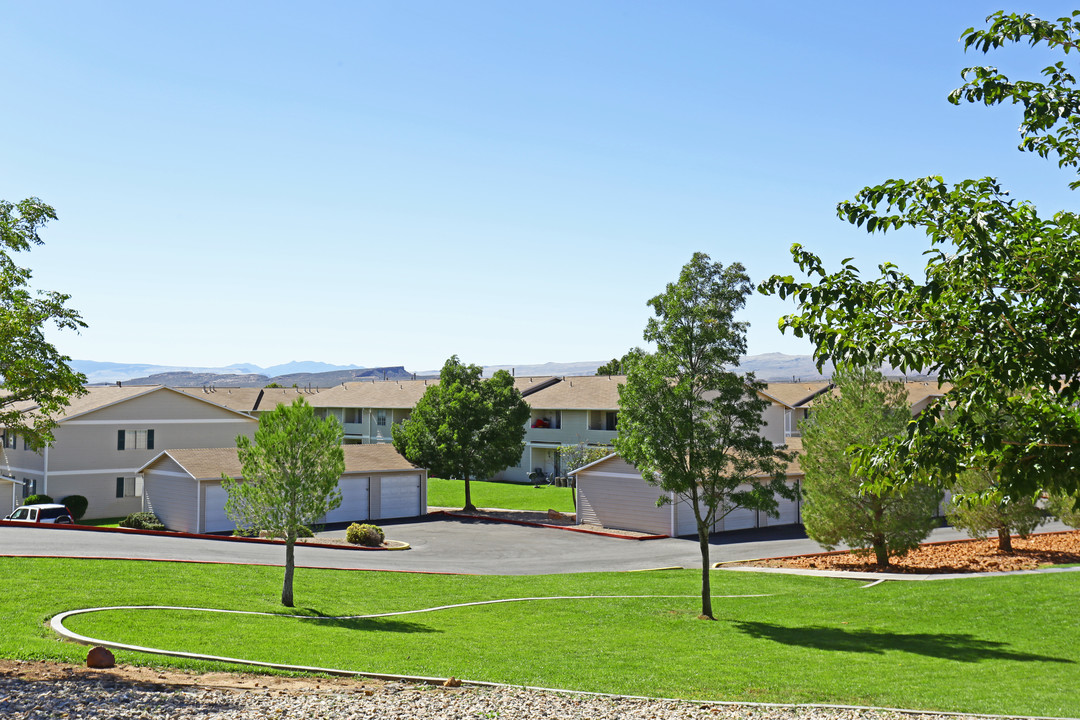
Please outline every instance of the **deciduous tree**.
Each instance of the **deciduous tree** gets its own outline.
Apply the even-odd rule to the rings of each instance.
[[[482,379],[482,367],[461,363],[455,354],[443,365],[438,383],[429,387],[416,405],[409,419],[391,428],[395,449],[412,462],[427,468],[437,476],[465,480],[465,510],[472,510],[470,479],[486,478],[518,462],[524,449],[525,425],[531,413],[509,373],[500,369],[488,380]]]
[[[300,529],[317,521],[340,505],[342,497],[337,484],[344,470],[343,430],[336,418],[319,419],[303,398],[298,398],[290,405],[282,405],[261,416],[253,440],[243,435],[237,437],[237,447],[242,470],[242,480],[223,476],[223,485],[228,493],[225,513],[240,527],[263,531],[285,539],[286,561],[281,602],[288,607],[293,607],[294,547]]]
[[[854,549],[872,553],[878,567],[888,567],[891,556],[902,555],[915,548],[927,537],[935,524],[933,514],[942,493],[927,485],[911,483],[907,487],[873,486],[865,482],[865,478],[851,472],[850,445],[874,443],[886,437],[901,434],[912,418],[905,390],[901,384],[888,381],[878,372],[865,369],[839,368],[833,378],[837,390],[815,397],[811,416],[800,424],[803,447],[800,463],[804,472],[802,516],[807,535],[830,550],[843,543]]]
[[[864,279],[850,257],[835,271],[828,271],[818,256],[796,244],[791,255],[808,281],[776,275],[762,285],[762,291],[796,299],[798,311],[781,319],[780,327],[813,341],[817,362],[877,366],[887,363],[904,372],[932,372],[953,385],[947,403],[953,407],[948,424],[942,421],[945,401],[928,407],[901,438],[889,438],[862,451],[856,461],[880,482],[916,477],[920,468],[936,467],[940,478],[950,478],[985,461],[990,463],[1004,493],[1012,497],[1033,496],[1042,488],[1067,493],[1080,490],[1080,362],[1080,217],[1069,211],[1041,217],[1032,204],[1011,199],[993,177],[948,184],[940,177],[890,181],[866,188],[838,207],[839,217],[874,234],[907,227],[924,231],[930,242],[923,278],[912,278],[890,263],[882,264],[877,278]],[[1014,81],[989,66],[964,69],[965,84],[950,95],[950,102],[1017,103],[1024,107],[1021,148],[1058,159],[1061,166],[1080,167],[1080,98],[1074,77],[1061,61],[1044,69],[1044,81]],[[965,47],[985,52],[1012,43],[1025,42],[1068,53],[1080,40],[1079,12],[1053,22],[1026,15],[993,14],[985,30],[968,29],[962,38]]]
[[[643,339],[657,344],[655,354],[636,349],[625,357],[626,384],[619,386],[620,406],[619,433],[614,442],[617,452],[664,492],[657,504],[671,501],[667,492],[687,501],[695,514],[702,564],[701,616],[712,619],[709,555],[709,535],[717,521],[740,506],[777,514],[777,495],[793,498],[795,491],[785,483],[785,455],[759,433],[766,402],[755,393],[760,386],[751,375],[741,376],[732,371],[745,351],[746,323],[734,319],[752,288],[741,264],[726,267],[697,252],[682,270],[678,280],[648,302],[656,315],[648,321]]]
[[[70,398],[84,393],[85,377],[70,368],[70,358],[60,353],[44,336],[48,327],[78,331],[86,326],[78,312],[66,306],[70,296],[62,293],[30,290],[31,271],[17,265],[10,255],[42,244],[40,230],[57,216],[54,209],[34,197],[16,203],[0,200],[0,378],[3,384],[0,396],[0,426],[22,435],[29,446],[37,450],[52,442],[56,416],[68,405]]]

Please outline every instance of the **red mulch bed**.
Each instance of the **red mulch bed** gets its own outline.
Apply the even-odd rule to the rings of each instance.
[[[887,572],[918,573],[969,573],[1030,570],[1049,565],[1066,564],[1080,564],[1080,531],[1032,535],[1025,540],[1013,535],[1012,542],[1014,552],[1010,554],[999,553],[996,536],[987,539],[926,544],[902,557],[891,558]],[[845,552],[755,562],[759,566],[828,570],[879,571],[872,554],[868,556]]]

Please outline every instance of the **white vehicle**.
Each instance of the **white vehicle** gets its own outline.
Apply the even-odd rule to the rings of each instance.
[[[61,524],[74,524],[70,511],[64,505],[54,504],[22,505],[4,519],[8,521]]]

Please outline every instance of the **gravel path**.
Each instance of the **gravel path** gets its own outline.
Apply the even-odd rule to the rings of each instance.
[[[155,718],[198,719],[238,719],[295,718],[333,720],[377,718],[384,720],[426,720],[438,718],[556,718],[598,720],[642,718],[661,720],[700,718],[754,720],[865,720],[957,718],[953,716],[841,709],[722,706],[695,703],[572,695],[516,689],[455,689],[394,683],[328,691],[291,692],[270,690],[240,691],[200,688],[155,687],[101,679],[30,680],[0,674],[0,717],[12,719],[49,718],[114,718],[118,720]]]

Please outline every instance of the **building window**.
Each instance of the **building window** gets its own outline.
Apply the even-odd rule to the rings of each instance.
[[[117,437],[117,450],[154,449],[154,429],[146,430],[119,430]]]
[[[37,493],[36,480],[24,477],[22,483],[23,488],[22,491],[22,496],[24,499]]]
[[[346,408],[344,412],[344,422],[354,424],[363,423],[363,410],[360,408]]]
[[[3,448],[8,449],[17,449],[17,440],[18,438],[17,433],[9,429],[4,431],[0,437],[0,441],[2,441]]]
[[[135,497],[140,497],[142,494],[142,477],[116,477],[116,498]]]
[[[381,409],[376,411],[376,425],[381,426],[385,426],[387,423],[387,417],[386,410]]]
[[[612,431],[617,430],[617,419],[618,413],[615,411],[610,411],[606,413],[605,420],[605,430]]]

